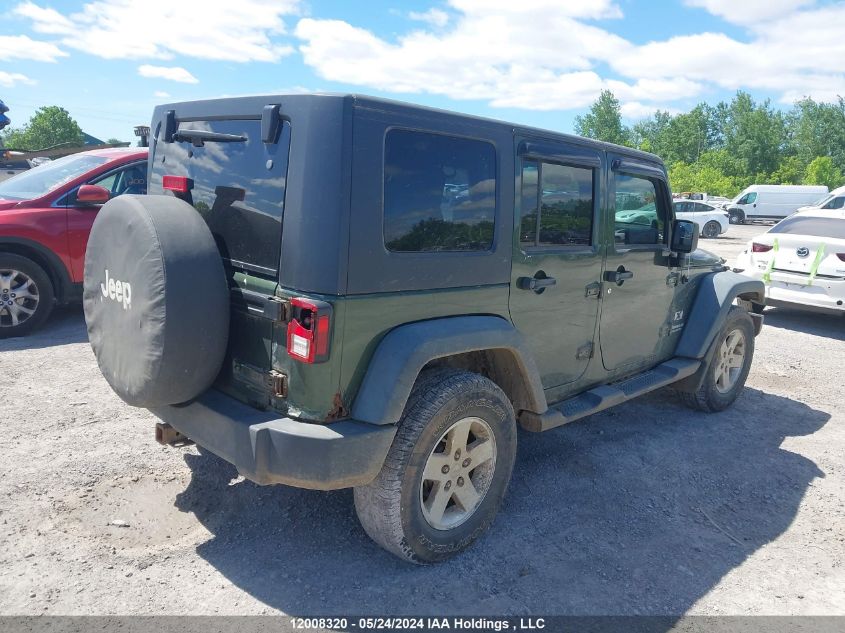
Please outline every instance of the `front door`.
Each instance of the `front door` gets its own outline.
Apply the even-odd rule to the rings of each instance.
[[[614,226],[603,277],[603,293],[600,331],[602,359],[605,369],[622,373],[658,363],[671,355],[685,320],[683,311],[674,310],[675,287],[680,283],[680,272],[669,267],[668,232],[672,219],[671,197],[663,170],[656,164],[641,163],[609,155],[612,167],[608,175],[610,224]]]
[[[510,311],[513,322],[526,338],[538,366],[544,388],[549,389],[575,381],[584,373],[592,357],[599,300],[601,267],[600,228],[598,220],[603,198],[602,175],[604,160],[603,153],[577,145],[533,139],[517,139],[516,225],[510,300]]]

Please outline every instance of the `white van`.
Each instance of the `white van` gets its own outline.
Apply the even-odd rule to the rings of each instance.
[[[731,224],[743,224],[746,220],[763,219],[782,219],[797,211],[800,207],[813,204],[828,193],[828,188],[823,186],[777,185],[752,185],[741,192],[727,207]]]
[[[798,212],[837,209],[841,209],[845,208],[845,186],[835,189],[812,204],[798,208]]]

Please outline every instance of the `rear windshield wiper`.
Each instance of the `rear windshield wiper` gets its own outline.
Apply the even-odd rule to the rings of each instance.
[[[233,142],[245,142],[247,137],[240,135],[228,134],[209,131],[197,130],[178,130],[173,136],[173,141],[180,142],[191,142],[195,147],[200,147],[206,142],[222,142],[226,143]]]

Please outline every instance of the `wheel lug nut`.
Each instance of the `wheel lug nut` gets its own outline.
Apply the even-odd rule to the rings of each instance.
[[[458,449],[455,452],[454,456],[454,460],[457,461],[460,459],[461,451],[462,450]]]
[[[471,462],[471,458],[467,458],[463,461],[462,466],[465,468],[469,466]]]
[[[444,487],[444,489],[448,491],[451,487],[452,483],[451,481],[447,481]]]
[[[459,477],[457,480],[457,485],[460,487],[464,485],[464,481],[463,477]]]
[[[444,465],[441,469],[441,471],[443,474],[447,474],[449,472],[450,468],[448,465]]]

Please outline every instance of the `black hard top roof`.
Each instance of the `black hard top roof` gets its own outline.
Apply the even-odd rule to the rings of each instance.
[[[309,100],[325,99],[350,100],[355,107],[383,111],[412,111],[440,116],[460,117],[481,126],[504,126],[529,135],[553,136],[563,140],[652,162],[662,163],[661,159],[656,155],[636,149],[556,131],[517,124],[496,119],[389,99],[352,93],[315,92],[266,95],[249,95],[158,105],[155,110],[164,110],[175,109],[179,118],[182,111],[189,110],[189,116],[193,118],[201,112],[209,116],[218,116],[223,110],[227,113],[240,112],[254,114],[259,114],[263,105],[282,102],[282,111],[286,110],[283,103],[304,105]]]

